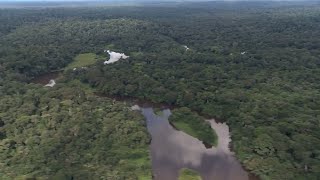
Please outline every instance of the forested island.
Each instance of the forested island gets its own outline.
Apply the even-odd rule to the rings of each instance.
[[[120,179],[152,179],[150,153],[148,147],[151,140],[143,116],[129,108],[132,104],[115,100],[116,98],[133,98],[176,107],[172,122],[177,122],[177,128],[203,140],[211,139],[210,145],[216,145],[216,134],[199,119],[212,118],[227,123],[231,129],[232,148],[237,158],[247,170],[262,179],[300,179],[315,180],[320,178],[320,37],[320,4],[313,2],[296,3],[258,2],[186,2],[182,3],[159,3],[130,6],[59,7],[41,8],[0,8],[0,179]],[[34,82],[36,78],[51,72],[60,72],[55,85],[51,88]],[[126,57],[112,63],[103,63],[111,59],[111,52],[122,53]],[[195,173],[183,171],[186,177]],[[189,118],[183,118],[187,113]]]

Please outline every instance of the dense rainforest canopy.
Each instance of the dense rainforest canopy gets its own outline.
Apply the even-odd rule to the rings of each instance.
[[[135,178],[147,176],[140,169],[151,169],[146,162],[148,137],[141,117],[135,113],[128,111],[126,105],[119,103],[114,104],[108,99],[101,99],[83,90],[76,80],[89,85],[98,92],[114,96],[127,96],[189,108],[203,115],[226,121],[232,131],[232,146],[238,159],[243,163],[245,167],[263,179],[320,179],[320,37],[320,5],[300,6],[271,3],[253,3],[247,2],[243,5],[217,2],[208,3],[184,3],[180,5],[84,8],[18,9],[0,9],[0,146],[0,177],[8,179],[30,174],[44,177],[60,175],[78,177],[83,175],[98,178]],[[83,53],[92,53],[99,57],[95,63],[86,69],[76,70],[66,69],[63,74],[62,84],[49,90],[30,83],[33,78],[50,71],[61,70]],[[103,65],[103,59],[109,57],[104,53],[105,49],[122,52],[131,57],[109,65]]]
[[[144,119],[139,114],[132,111],[126,105],[107,98],[98,98],[76,82],[71,82],[59,85],[53,89],[44,88],[40,85],[25,85],[18,83],[4,82],[2,88],[6,93],[1,92],[0,107],[0,136],[1,140],[0,145],[0,179],[53,179],[61,180],[68,179],[139,179],[151,177],[151,171],[149,154],[147,146],[150,140],[146,131]]]

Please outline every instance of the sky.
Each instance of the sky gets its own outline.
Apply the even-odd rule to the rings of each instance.
[[[93,1],[97,2],[98,1],[114,1],[112,2],[121,1],[126,1],[124,0],[0,0],[0,2],[26,2],[30,1],[35,2],[35,1],[48,2],[58,2],[56,1],[63,2],[70,1],[74,2],[77,1],[82,2],[86,1],[88,2]],[[308,1],[306,0],[217,0],[218,1]],[[210,0],[186,0],[187,1],[210,1]],[[182,1],[180,0],[168,0],[171,1]],[[149,0],[151,1],[162,1],[160,0]],[[212,1],[216,1],[215,0],[211,0]],[[312,1],[316,1],[318,0],[314,0]]]

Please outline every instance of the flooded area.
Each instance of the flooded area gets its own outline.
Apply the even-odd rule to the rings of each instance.
[[[45,87],[53,87],[57,84],[56,83],[54,79],[51,79],[48,84],[45,85]]]
[[[183,168],[188,168],[197,171],[201,176],[203,180],[250,180],[249,175],[235,158],[229,147],[230,139],[229,127],[225,124],[216,122],[213,120],[208,120],[218,136],[218,146],[207,149],[203,143],[197,139],[181,131],[179,131],[173,128],[168,121],[169,116],[171,115],[171,111],[169,109],[165,109],[159,112],[155,113],[153,108],[144,107],[139,109],[146,119],[148,130],[152,137],[152,141],[150,146],[152,159],[152,164],[154,179],[157,180],[177,180],[179,175],[179,170]],[[138,110],[137,106],[134,106],[133,110]]]
[[[130,57],[128,56],[127,56],[123,53],[119,53],[108,50],[104,50],[104,52],[106,52],[110,55],[110,59],[104,62],[105,66],[107,64],[111,64],[120,60],[121,59],[126,59]]]

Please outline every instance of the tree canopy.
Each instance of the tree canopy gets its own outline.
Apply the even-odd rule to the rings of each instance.
[[[144,166],[149,167],[145,162],[148,138],[141,117],[135,113],[125,110],[125,105],[89,95],[80,88],[69,87],[75,79],[89,85],[100,93],[121,97],[133,97],[188,108],[201,114],[227,122],[232,131],[232,146],[238,159],[243,163],[245,167],[263,179],[319,179],[320,175],[320,103],[320,38],[320,7],[316,4],[299,6],[289,4],[247,2],[242,5],[217,2],[162,5],[85,8],[13,9],[0,9],[0,136],[1,142],[0,177],[10,178],[29,174],[33,175],[50,176],[60,172],[62,176],[78,177],[83,173],[88,176],[103,177],[136,178]],[[131,57],[109,65],[102,65],[103,61],[99,59],[87,69],[78,71],[66,70],[63,74],[63,85],[48,90],[30,83],[31,79],[47,72],[62,69],[72,62],[79,54],[93,53],[102,58],[107,58],[103,51],[107,48],[114,51],[123,52]],[[128,149],[127,144],[137,149],[132,151]],[[79,149],[84,158],[75,154]],[[134,166],[138,162],[143,162],[141,167]]]

